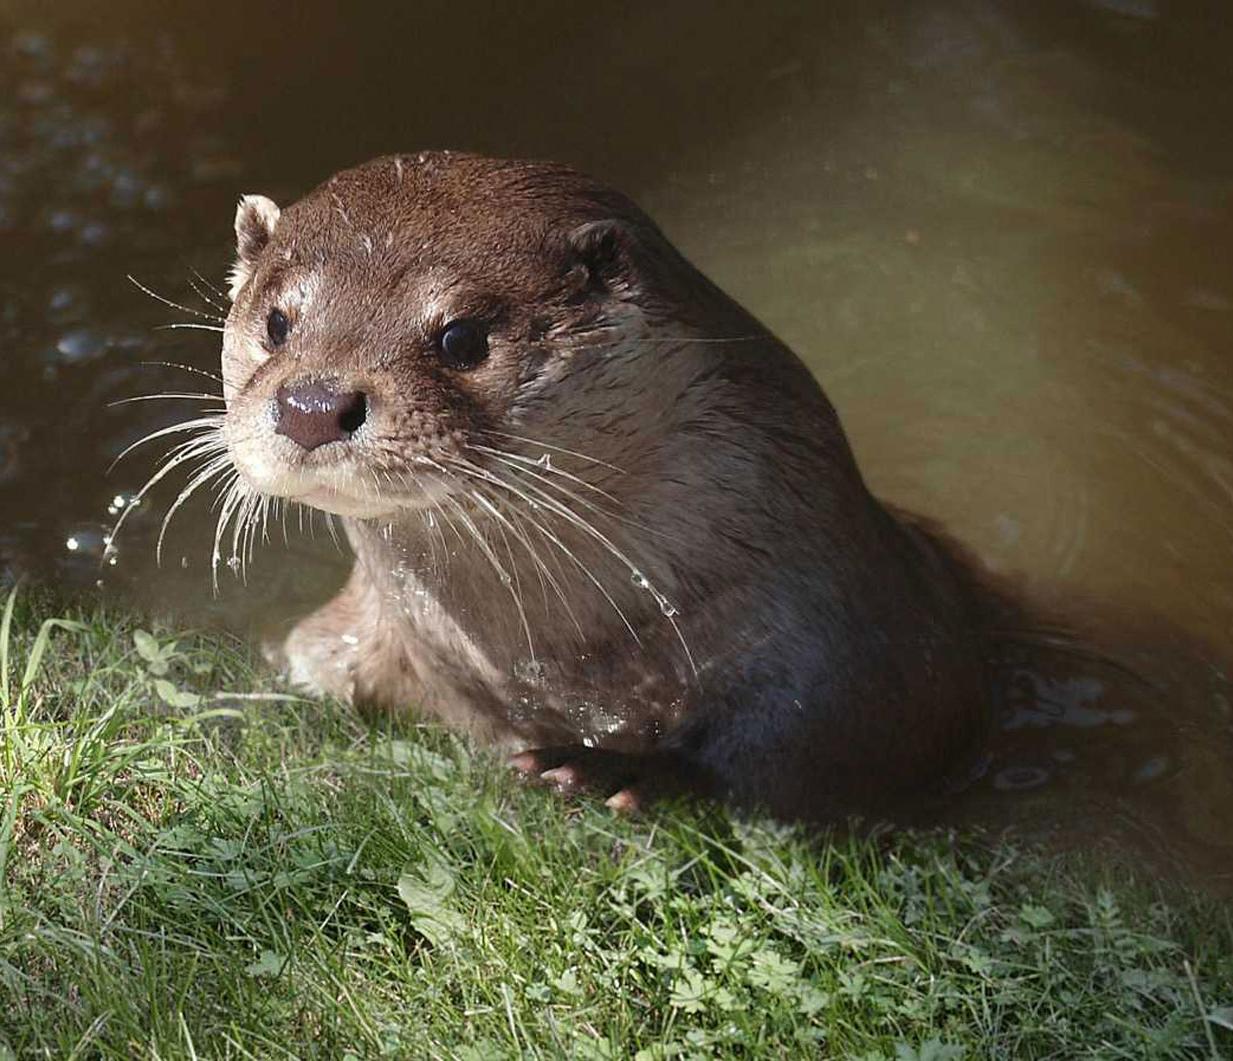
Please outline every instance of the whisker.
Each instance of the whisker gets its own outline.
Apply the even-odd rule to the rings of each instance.
[[[633,580],[638,587],[650,593],[673,628],[681,644],[692,672],[696,677],[697,671],[692,654],[676,619],[679,610],[667,597],[654,586],[634,562],[604,534],[552,495],[530,484],[523,482],[522,486],[533,493],[544,507],[562,517],[599,543],[613,556],[626,566]],[[451,463],[474,467],[469,461],[452,458]],[[497,480],[508,489],[513,489],[509,483]]]
[[[634,522],[623,518],[620,514],[611,512],[595,504],[572,491],[535,471],[521,462],[516,463],[501,456],[494,456],[495,460],[517,472],[521,475],[526,475],[542,483],[547,487],[559,491],[564,497],[601,516],[626,522]]]
[[[209,415],[171,425],[157,430],[146,435],[127,446],[111,463],[108,468],[108,475],[121,460],[140,446],[162,437],[181,432],[193,430],[219,430],[224,419],[219,415]]]
[[[439,530],[437,523],[437,503],[434,502],[420,514],[429,548],[429,567],[433,574],[443,572],[444,566],[437,549],[437,534]]]
[[[528,619],[525,611],[521,575],[503,521],[498,519],[497,528],[509,562],[509,570],[513,580],[512,585],[515,604],[522,622],[532,663],[536,662],[536,656]]]
[[[138,363],[143,367],[161,367],[174,368],[204,377],[222,385],[224,381],[222,376],[199,368],[178,363],[162,361],[144,361]]]
[[[164,461],[130,500],[111,529],[110,536],[113,543],[119,534],[129,515],[139,504],[143,500],[150,490],[185,460],[191,459],[191,455],[185,454],[172,459],[164,458]],[[184,445],[191,445],[194,441],[199,443],[207,440],[190,440]]]
[[[447,494],[442,499],[452,505],[473,540],[510,594],[514,602],[525,636],[532,661],[536,659],[533,641],[520,590],[515,576],[506,570],[493,550],[465,509],[451,496]]]
[[[569,576],[559,551],[551,548],[547,554],[555,569],[560,581],[566,580]],[[510,500],[510,517],[522,528],[522,521],[529,519],[528,514],[518,507],[514,500]],[[544,575],[552,582],[560,583],[545,566]],[[572,615],[572,609],[567,600],[562,600],[568,613]],[[575,625],[582,634],[581,628],[575,618]],[[533,525],[532,529],[538,531],[539,529]],[[541,531],[540,538],[544,537]]]
[[[545,607],[548,603],[547,588],[550,584],[581,639],[585,637],[581,626],[559,582],[545,564],[531,543],[525,532],[503,513],[499,510],[499,504],[479,486],[471,491],[472,497],[495,518],[507,525],[514,536],[523,546],[535,565],[544,596]]]
[[[204,457],[226,456],[226,446],[222,441],[211,436],[204,436],[184,441],[178,444],[158,459],[156,467],[167,465],[174,467],[184,463]]]
[[[551,472],[592,491],[619,506],[623,504],[621,500],[599,487],[581,478],[555,466],[548,460],[535,460],[527,456],[470,442],[469,448],[482,452],[506,462],[513,461],[533,469],[540,469]]]
[[[434,500],[424,515],[425,522],[430,532],[429,539],[434,571],[441,573],[445,572],[448,568],[451,557],[444,533],[440,525],[444,519],[444,515],[440,502]],[[442,559],[437,561],[437,545],[438,541],[441,549]]]
[[[628,568],[631,574],[637,577],[644,577],[636,564],[607,537],[592,524],[584,519],[557,498],[536,486],[522,481],[519,485],[532,492],[544,506],[567,519],[601,544]],[[532,476],[536,478],[543,478],[539,476]]]
[[[198,281],[212,292],[215,296],[221,300],[226,300],[226,295],[225,290],[202,274],[199,270],[194,267],[190,270]]]
[[[268,544],[269,540],[268,526],[269,518],[272,509],[276,510],[277,506],[272,504],[272,499],[267,495],[262,495],[260,536],[263,544]]]
[[[168,509],[162,521],[156,543],[156,562],[161,566],[164,540],[171,521],[177,511],[197,490],[211,479],[230,469],[231,463],[228,455],[222,454],[211,459],[199,470],[193,476]]]
[[[575,451],[527,437],[493,430],[484,430],[476,433],[513,439],[531,445],[574,457],[588,462],[606,467],[621,474],[625,474],[624,470],[603,460]]]
[[[721,337],[707,337],[683,335],[675,336],[659,336],[652,338],[633,337],[621,340],[621,346],[654,345],[673,344],[682,345],[705,344],[733,344],[763,341],[767,341],[768,336],[754,334],[745,336]]]
[[[156,471],[160,475],[168,473],[186,462],[205,456],[222,452],[222,447],[209,438],[194,438],[178,444],[159,458],[155,465]],[[133,497],[134,501],[140,496],[140,492]]]
[[[441,514],[442,518],[458,540],[459,544],[465,549],[468,541],[462,535],[454,521],[449,515],[444,508],[438,505],[438,510]]]
[[[477,486],[468,491],[473,500],[493,518],[497,520],[503,541],[510,552],[510,563],[517,569],[517,563],[510,549],[506,528],[527,548],[526,536],[519,537],[519,530],[501,509],[500,499],[494,499]],[[548,586],[545,580],[541,562],[533,550],[528,548],[528,552],[534,564],[545,607],[549,604],[547,594]]]
[[[157,331],[166,330],[199,330],[217,333],[222,333],[226,330],[221,326],[200,324],[188,322],[175,322],[156,326],[153,330]]]
[[[225,321],[224,317],[207,313],[188,307],[162,296],[145,285],[130,274],[125,277],[135,286],[144,293],[155,300],[169,307],[203,319],[219,321]]]
[[[237,510],[248,495],[248,491],[237,472],[228,482],[217,520],[211,561],[215,594],[218,592],[218,567],[222,557],[222,540],[228,526]],[[227,566],[234,567],[229,560]]]
[[[642,642],[626,615],[606,588],[595,575],[560,538],[529,514],[524,513],[524,517],[544,536],[561,550],[595,586],[615,611],[628,631],[634,642],[641,647]],[[447,458],[453,463],[458,463],[465,473],[513,493],[527,502],[534,508],[538,507],[534,501],[516,487],[483,469],[468,462],[460,462]]]
[[[184,393],[170,392],[155,394],[132,396],[106,403],[108,408],[139,402],[158,400],[207,400],[224,402],[223,395],[202,393]],[[225,404],[220,410],[225,409]]]
[[[215,299],[223,298],[223,293],[216,288],[197,270],[193,267],[189,281],[194,291],[207,305],[216,310],[225,318],[230,308]],[[213,293],[213,298],[203,287]]]
[[[472,444],[470,448],[484,451],[498,461],[521,475],[529,476],[549,488],[557,491],[565,498],[578,504],[597,515],[631,527],[651,536],[680,544],[680,538],[619,511],[611,511],[570,490],[542,473],[547,472],[562,476],[598,493],[619,507],[624,507],[624,502],[620,499],[578,477],[570,475],[548,462],[534,461],[522,456]]]
[[[242,582],[246,582],[247,570],[247,557],[251,520],[261,495],[255,492],[246,490],[243,499],[237,508],[231,543],[231,559],[239,562],[238,571]]]

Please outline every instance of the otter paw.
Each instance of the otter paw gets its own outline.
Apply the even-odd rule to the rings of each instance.
[[[603,797],[607,806],[620,813],[636,813],[666,795],[678,793],[683,789],[680,776],[674,776],[668,757],[617,752],[576,745],[524,750],[510,758],[510,765],[528,783],[552,788],[562,795],[588,794]]]
[[[290,665],[285,646],[285,638],[263,637],[259,644],[259,648],[261,656],[270,668],[284,678],[288,675]]]
[[[315,696],[329,696],[348,702],[352,701],[355,690],[355,668],[357,653],[352,643],[321,629],[311,619],[296,627],[281,643],[268,641],[262,647],[264,657],[285,679],[293,689]]]

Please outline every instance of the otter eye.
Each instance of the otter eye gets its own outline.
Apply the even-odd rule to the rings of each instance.
[[[470,320],[457,320],[448,324],[441,333],[438,341],[439,355],[443,363],[452,368],[459,369],[474,368],[488,356],[488,344],[486,332],[478,322]]]
[[[267,334],[272,345],[276,347],[282,345],[286,340],[290,327],[289,318],[280,310],[276,308],[271,310],[267,318]]]

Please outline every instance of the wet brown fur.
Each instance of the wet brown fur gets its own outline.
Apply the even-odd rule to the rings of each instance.
[[[890,513],[867,492],[831,404],[794,353],[692,267],[630,200],[564,166],[428,153],[378,159],[338,175],[280,214],[246,200],[237,219],[239,258],[224,347],[228,437],[237,466],[254,489],[293,494],[307,485],[332,484],[347,531],[358,560],[344,592],[293,630],[283,651],[291,676],[308,688],[398,710],[421,709],[512,749],[551,749],[520,761],[536,771],[568,767],[554,779],[649,796],[679,783],[786,817],[824,820],[939,781],[959,767],[988,716],[982,643],[962,567],[938,536]],[[370,419],[352,440],[305,453],[274,434],[272,396],[280,384],[322,378],[370,395]],[[487,323],[491,355],[477,368],[444,367],[434,347],[441,327],[460,316]],[[292,319],[286,346],[270,351],[262,333],[274,305]],[[548,503],[545,493],[594,526],[632,565]]]

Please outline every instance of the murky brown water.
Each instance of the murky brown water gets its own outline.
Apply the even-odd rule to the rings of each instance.
[[[184,415],[173,401],[108,406],[122,397],[208,383],[153,360],[214,369],[218,342],[210,332],[152,330],[167,321],[208,323],[146,299],[125,275],[210,314],[193,289],[194,269],[217,285],[227,265],[234,198],[251,190],[290,200],[336,168],[383,151],[448,146],[570,160],[630,190],[695,261],[788,340],[825,382],[877,493],[935,518],[1082,636],[1054,649],[1007,650],[1007,702],[987,773],[963,802],[971,820],[1012,821],[1086,842],[1115,836],[1213,880],[1233,881],[1233,710],[1225,674],[1233,631],[1233,127],[1233,18],[1223,5],[1158,0],[792,4],[756,14],[746,5],[375,4],[362,9],[311,1],[275,16],[227,1],[191,12],[134,3],[0,4],[0,567],[93,586],[110,502],[144,482],[157,448],[105,474],[112,457],[144,432]],[[226,576],[219,599],[210,600],[208,505],[188,509],[173,528],[163,570],[153,568],[153,539],[172,487],[135,512],[102,579],[108,587],[192,616],[246,626],[270,598],[291,607],[318,594],[340,563],[305,536],[261,551],[246,588]]]

